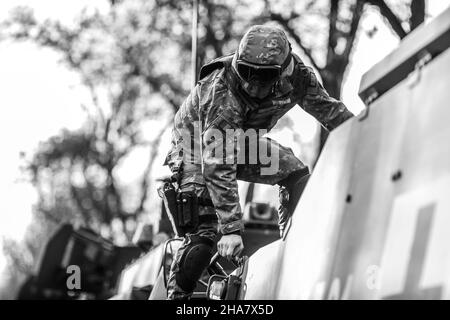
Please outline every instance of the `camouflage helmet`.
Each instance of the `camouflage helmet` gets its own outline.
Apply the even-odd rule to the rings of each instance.
[[[282,65],[286,63],[286,60],[290,60],[291,47],[284,31],[276,27],[260,25],[255,25],[248,30],[240,41],[238,52],[238,59],[240,59],[252,63],[262,65]]]
[[[290,64],[292,60],[291,47],[289,42],[284,32],[280,29],[275,27],[259,25],[255,25],[248,30],[240,41],[239,47],[233,58],[232,65],[236,75],[242,88],[249,96],[261,99],[269,95],[273,88],[273,86],[280,78],[283,72]]]

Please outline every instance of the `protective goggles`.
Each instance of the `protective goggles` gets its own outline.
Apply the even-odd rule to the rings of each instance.
[[[246,81],[249,82],[251,81],[270,82],[276,79],[281,75],[282,71],[282,66],[278,65],[260,65],[254,64],[241,60],[237,60],[236,62],[238,74]]]

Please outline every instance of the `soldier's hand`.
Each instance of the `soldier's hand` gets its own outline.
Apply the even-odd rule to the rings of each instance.
[[[229,234],[227,235],[223,235],[222,237],[217,244],[218,252],[220,255],[230,260],[234,257],[239,255],[242,251],[244,248],[241,236],[239,235],[233,234]]]

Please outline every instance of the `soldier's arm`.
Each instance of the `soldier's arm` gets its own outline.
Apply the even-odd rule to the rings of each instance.
[[[300,63],[296,68],[297,76],[302,78],[302,88],[303,94],[299,102],[299,103],[303,109],[317,119],[326,129],[330,131],[337,127],[344,122],[353,116],[353,115],[342,102],[329,96],[329,95],[317,78],[312,68],[306,66]]]
[[[204,146],[202,155],[203,159],[203,173],[206,184],[217,214],[219,219],[219,229],[222,234],[238,233],[243,230],[242,213],[239,201],[238,186],[236,178],[237,169],[236,154],[236,144],[233,143],[234,139],[230,134],[233,130],[241,128],[243,123],[243,118],[240,112],[226,91],[217,91],[213,100],[215,107],[209,114],[209,120],[205,124],[203,139]],[[225,135],[229,129],[229,136]]]

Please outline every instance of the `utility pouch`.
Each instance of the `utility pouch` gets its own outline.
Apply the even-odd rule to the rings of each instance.
[[[190,232],[195,231],[199,224],[199,203],[197,195],[192,191],[184,191],[177,194],[178,222],[180,231],[182,231],[183,235]]]
[[[162,187],[159,188],[158,192],[164,203],[165,208],[174,232],[178,237],[182,237],[187,233],[195,231],[199,224],[199,199],[194,191],[185,191],[181,192],[177,191],[175,187],[171,181],[165,181]]]
[[[158,189],[158,193],[163,200],[166,211],[167,214],[172,226],[172,228],[176,236],[184,236],[183,231],[179,227],[179,221],[177,192],[174,186],[170,181],[165,181],[163,186]]]

